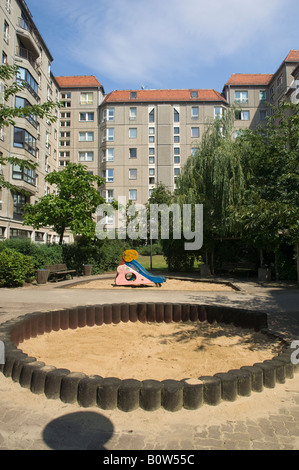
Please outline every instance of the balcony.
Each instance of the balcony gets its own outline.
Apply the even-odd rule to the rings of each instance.
[[[24,46],[30,50],[37,57],[39,57],[40,53],[39,40],[38,42],[37,36],[34,29],[26,20],[22,18],[18,18],[17,29],[16,31]]]
[[[35,55],[29,50],[19,46],[17,46],[15,55],[18,57],[19,57],[28,61],[35,71],[38,72],[39,66],[39,65],[36,59],[37,59],[36,55]]]

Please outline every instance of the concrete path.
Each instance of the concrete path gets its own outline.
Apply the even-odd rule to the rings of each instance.
[[[190,450],[271,449],[275,450],[286,449],[299,450],[299,373],[273,389],[266,389],[261,393],[253,393],[249,398],[241,397],[233,403],[224,402],[214,407],[206,405],[195,411],[183,410],[173,413],[161,409],[154,412],[146,412],[140,409],[130,413],[125,413],[118,410],[106,411],[96,408],[86,409],[36,395],[0,374],[0,449],[23,450],[65,449],[124,450]],[[269,327],[291,339],[299,339],[299,289],[274,285],[263,285],[253,282],[235,281],[235,285],[241,290],[230,292],[182,292],[136,289],[127,291],[83,289],[67,289],[68,282],[15,289],[0,289],[0,323],[26,313],[49,310],[78,305],[88,305],[113,302],[163,301],[231,305],[268,312]]]

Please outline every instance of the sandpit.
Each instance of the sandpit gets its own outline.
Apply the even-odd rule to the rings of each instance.
[[[259,332],[249,329],[244,329],[226,324],[210,323],[206,322],[152,323],[132,322],[79,328],[74,330],[54,331],[23,341],[19,347],[30,356],[58,368],[65,368],[90,375],[99,375],[105,377],[117,377],[121,379],[133,378],[139,380],[153,379],[157,380],[193,378],[227,371],[270,359],[283,348],[281,342]]]
[[[197,291],[226,291],[230,292],[235,290],[233,286],[228,283],[201,281],[194,280],[169,279],[159,287],[152,284],[141,286],[115,286],[114,278],[112,279],[101,279],[84,282],[69,286],[71,288],[80,289],[84,288],[93,289],[106,289],[123,290],[121,289],[129,290],[133,289],[154,290]]]

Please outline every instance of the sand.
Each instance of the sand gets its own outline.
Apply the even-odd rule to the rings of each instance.
[[[99,280],[95,280],[69,286],[69,288],[74,288],[79,289],[83,288],[96,289],[111,289],[120,290],[124,289],[129,290],[137,289],[150,290],[164,290],[187,291],[234,291],[234,288],[230,284],[213,282],[194,281],[173,279],[169,279],[159,287],[154,285],[136,286],[116,286],[114,280],[115,279],[101,279]]]
[[[130,322],[82,328],[48,333],[25,341],[18,346],[30,356],[33,356],[49,365],[59,368],[66,368],[74,372],[83,372],[88,375],[99,375],[105,377],[113,376],[122,379],[134,378],[138,380],[153,379],[159,380],[170,379],[180,380],[186,378],[197,378],[203,375],[212,375],[218,372],[223,372],[272,358],[282,347],[281,343],[272,339],[261,333],[228,325],[204,322],[172,323],[153,323]]]

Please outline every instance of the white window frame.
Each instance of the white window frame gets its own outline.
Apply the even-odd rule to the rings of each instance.
[[[93,92],[81,92],[80,95],[80,104],[83,105],[88,105],[93,104]]]
[[[83,161],[88,162],[93,162],[94,160],[94,152],[92,151],[79,151],[78,156],[78,161],[81,162]]]
[[[94,132],[92,131],[80,131],[79,134],[79,142],[93,142],[94,140]]]

